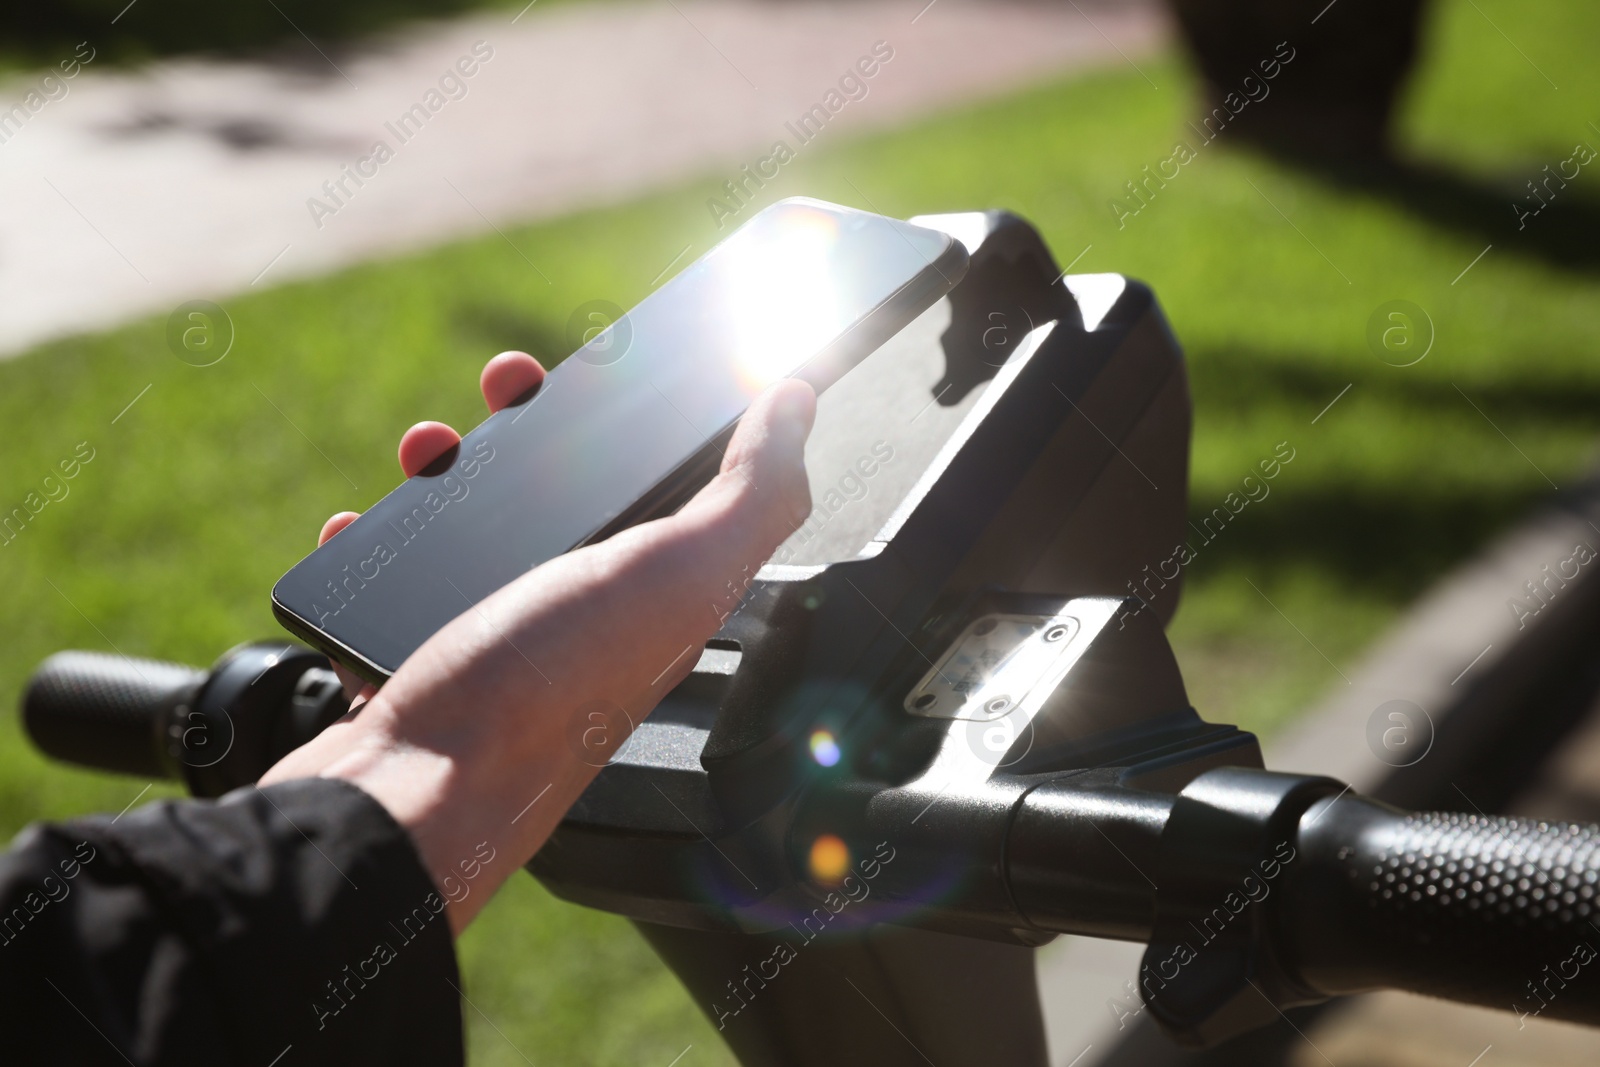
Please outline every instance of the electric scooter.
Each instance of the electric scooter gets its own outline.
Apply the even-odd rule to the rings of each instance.
[[[688,676],[628,738],[602,715],[580,743],[601,771],[527,869],[561,898],[629,917],[747,1067],[853,1064],[1047,1064],[1033,950],[1062,933],[1146,943],[1142,965],[1127,977],[1125,1012],[1150,1015],[1176,1043],[1205,1047],[1276,1021],[1286,1008],[1386,987],[1503,1009],[1595,937],[1600,828],[1450,812],[1408,812],[1362,796],[1332,778],[1266,771],[1255,736],[1199,717],[1163,632],[1179,601],[1184,547],[1206,536],[1186,515],[1191,404],[1182,353],[1150,289],[1118,274],[1063,275],[1037,232],[1014,214],[994,212],[918,217],[965,242],[972,264],[962,284],[823,395],[807,458],[817,511],[758,574]],[[200,797],[251,784],[275,761],[345,713],[345,696],[323,656],[285,641],[236,647],[208,671],[86,652],[58,653],[39,668],[23,700],[27,730],[47,755],[110,771],[179,777]],[[1574,983],[1546,1006],[1550,1017],[1600,1024],[1600,987]]]

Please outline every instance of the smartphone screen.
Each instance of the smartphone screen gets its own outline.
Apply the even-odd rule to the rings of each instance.
[[[814,200],[795,198],[765,209],[553,369],[534,397],[497,413],[466,435],[456,450],[424,473],[409,479],[287,573],[273,589],[274,611],[289,629],[373,680],[381,680],[451,619],[528,570],[597,536],[653,498],[680,500],[714,472],[718,443],[761,390],[783,377],[803,377],[820,391],[948,292],[966,269],[965,249],[945,233]]]

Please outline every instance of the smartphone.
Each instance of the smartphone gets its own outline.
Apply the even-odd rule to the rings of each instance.
[[[272,590],[273,612],[291,632],[380,685],[411,653],[449,621],[532,567],[633,524],[674,511],[713,476],[738,419],[763,388],[784,377],[801,377],[820,392],[940,299],[960,280],[968,264],[964,245],[942,232],[820,201],[795,197],[770,205],[551,370],[536,393],[489,417],[444,457],[394,490],[283,576]]]

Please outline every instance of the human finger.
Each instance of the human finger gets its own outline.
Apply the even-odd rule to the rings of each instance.
[[[349,511],[342,511],[332,516],[324,523],[319,534],[317,543],[319,547],[345,528],[359,516],[359,512]]]
[[[398,449],[399,463],[406,477],[414,477],[461,441],[460,434],[446,424],[434,421],[425,421],[416,424],[406,431],[402,437]]]
[[[491,414],[508,406],[533,389],[542,384],[546,373],[540,363],[528,353],[517,351],[507,351],[499,354],[488,361],[480,376],[480,387]]]

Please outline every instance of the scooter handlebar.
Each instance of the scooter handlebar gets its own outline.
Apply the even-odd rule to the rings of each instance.
[[[1315,803],[1300,821],[1297,862],[1291,864],[1279,915],[1280,954],[1300,979],[1319,993],[1329,995],[1386,987],[1532,1014],[1600,1025],[1600,981],[1575,981],[1600,952],[1600,827],[1476,814],[1402,812],[1366,798],[1348,795]]]
[[[1476,814],[1406,812],[1355,794],[1333,780],[1244,768],[1221,768],[1201,774],[1178,793],[1147,866],[1156,885],[1152,929],[1138,981],[1155,1020],[1180,1043],[1204,1047],[1273,1021],[1283,1008],[1368,990],[1397,989],[1508,1010],[1600,1025],[1600,983],[1573,981],[1600,952],[1600,828]]]
[[[25,729],[42,751],[58,759],[110,771],[149,777],[181,778],[196,796],[213,797],[254,782],[275,762],[345,714],[349,704],[325,656],[288,642],[260,642],[230,649],[208,672],[173,663],[74,650],[50,656],[29,681],[21,706]]]
[[[44,753],[59,760],[110,771],[150,777],[167,777],[172,770],[163,756],[163,741],[158,728],[174,715],[177,708],[193,698],[207,678],[207,673],[182,664],[85,651],[64,651],[48,658],[31,678],[24,695],[22,717],[29,736]]]
[[[1575,981],[1600,950],[1600,828],[1476,814],[1404,812],[1340,789],[1338,782],[1244,768],[1207,771],[1177,794],[1087,789],[1068,777],[1032,790],[1008,833],[1007,892],[1034,928],[1150,941],[1139,984],[1155,1016],[1178,1041],[1205,1045],[1271,1020],[1279,1008],[1377,988],[1398,988],[1455,1000],[1600,1025],[1600,983]],[[175,664],[85,652],[61,652],[45,662],[29,683],[22,706],[26,729],[42,750],[56,758],[108,770],[149,776],[182,775],[199,795],[214,795],[246,783],[343,713],[344,702],[325,660],[304,649],[282,644],[245,646],[226,655],[210,673]],[[226,758],[213,764],[195,757],[217,750],[185,748],[180,734],[195,713],[229,741]]]

